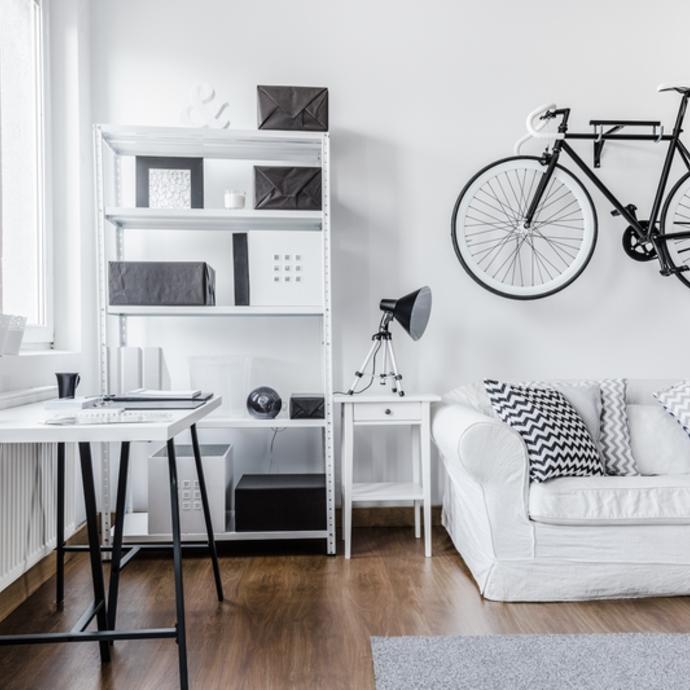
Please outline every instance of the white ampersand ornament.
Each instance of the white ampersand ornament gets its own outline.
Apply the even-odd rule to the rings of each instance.
[[[226,113],[229,106],[227,102],[218,102],[215,89],[209,83],[200,83],[191,88],[190,95],[191,103],[183,111],[182,118],[185,124],[196,127],[203,127],[225,129],[229,127],[230,121]]]

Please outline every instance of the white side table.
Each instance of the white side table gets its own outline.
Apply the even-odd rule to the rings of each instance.
[[[342,417],[342,442],[341,451],[343,536],[345,543],[345,558],[349,559],[351,555],[352,503],[375,501],[382,502],[412,501],[414,505],[415,523],[415,538],[421,538],[420,508],[423,504],[424,523],[425,557],[431,557],[430,409],[431,403],[439,401],[440,397],[433,394],[397,396],[391,394],[379,395],[334,395],[334,402],[341,405]],[[412,482],[393,482],[353,483],[354,451],[354,430],[356,426],[413,426]]]

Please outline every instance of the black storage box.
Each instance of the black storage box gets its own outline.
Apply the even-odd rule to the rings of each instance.
[[[319,87],[279,86],[258,85],[257,91],[258,129],[291,130],[328,131],[328,89]]]
[[[255,209],[306,210],[322,210],[322,183],[320,167],[292,167],[270,166],[254,166],[255,195]]]
[[[325,415],[325,406],[324,397],[320,395],[295,394],[290,396],[289,417],[292,419],[324,419]]]
[[[254,531],[277,531],[322,530],[327,529],[326,514],[326,495],[325,474],[244,474],[235,488],[235,530],[239,532]]]
[[[215,304],[215,272],[206,262],[146,262],[114,261],[109,263],[109,299],[111,305],[128,305],[203,306]]]

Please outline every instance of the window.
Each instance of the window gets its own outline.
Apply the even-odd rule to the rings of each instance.
[[[49,343],[52,339],[52,320],[49,284],[49,263],[45,206],[45,185],[43,45],[43,21],[41,0],[0,0],[0,302],[0,310],[4,313],[18,314],[28,317],[25,341]]]

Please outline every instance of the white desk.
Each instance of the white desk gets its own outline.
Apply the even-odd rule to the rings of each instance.
[[[58,443],[58,604],[61,598],[62,576],[62,559],[66,550],[79,550],[79,547],[65,547],[63,530],[64,488],[64,443],[78,443],[79,449],[86,514],[94,600],[70,632],[0,636],[0,645],[98,641],[102,663],[110,661],[110,645],[114,640],[129,639],[172,638],[177,641],[181,689],[187,689],[188,683],[184,603],[181,560],[182,554],[174,441],[175,436],[189,428],[191,434],[207,533],[207,546],[211,556],[218,599],[222,601],[223,593],[196,428],[197,423],[222,404],[222,399],[216,396],[194,410],[168,410],[171,419],[156,422],[101,425],[79,425],[59,426],[46,424],[44,420],[56,414],[54,410],[46,410],[41,402],[0,411],[0,443]],[[115,626],[120,573],[125,564],[141,545],[128,545],[132,550],[122,559],[122,539],[130,442],[153,441],[167,444],[172,518],[172,542],[177,620],[174,627],[137,630],[117,630]],[[91,442],[118,442],[121,446],[109,594],[106,602],[98,527],[91,447]],[[85,630],[95,617],[97,624],[97,631]]]
[[[390,394],[381,395],[369,394],[358,395],[336,394],[333,401],[342,406],[342,445],[341,456],[343,536],[345,543],[345,558],[349,559],[351,555],[352,505],[359,502],[411,501],[414,507],[415,537],[421,538],[420,507],[423,505],[425,557],[431,557],[431,492],[430,469],[430,405],[440,400],[439,395],[425,394],[399,396]],[[354,429],[358,426],[410,426],[414,429],[412,463],[412,482],[393,482],[353,483],[354,463]]]
[[[44,424],[47,418],[57,416],[62,413],[56,410],[46,410],[42,403],[38,403],[11,408],[0,411],[0,443],[117,442],[127,442],[150,441],[165,442],[195,424],[222,405],[222,397],[213,397],[197,409],[189,410],[163,410],[171,414],[171,420],[163,422],[99,425],[77,425],[61,426]]]

